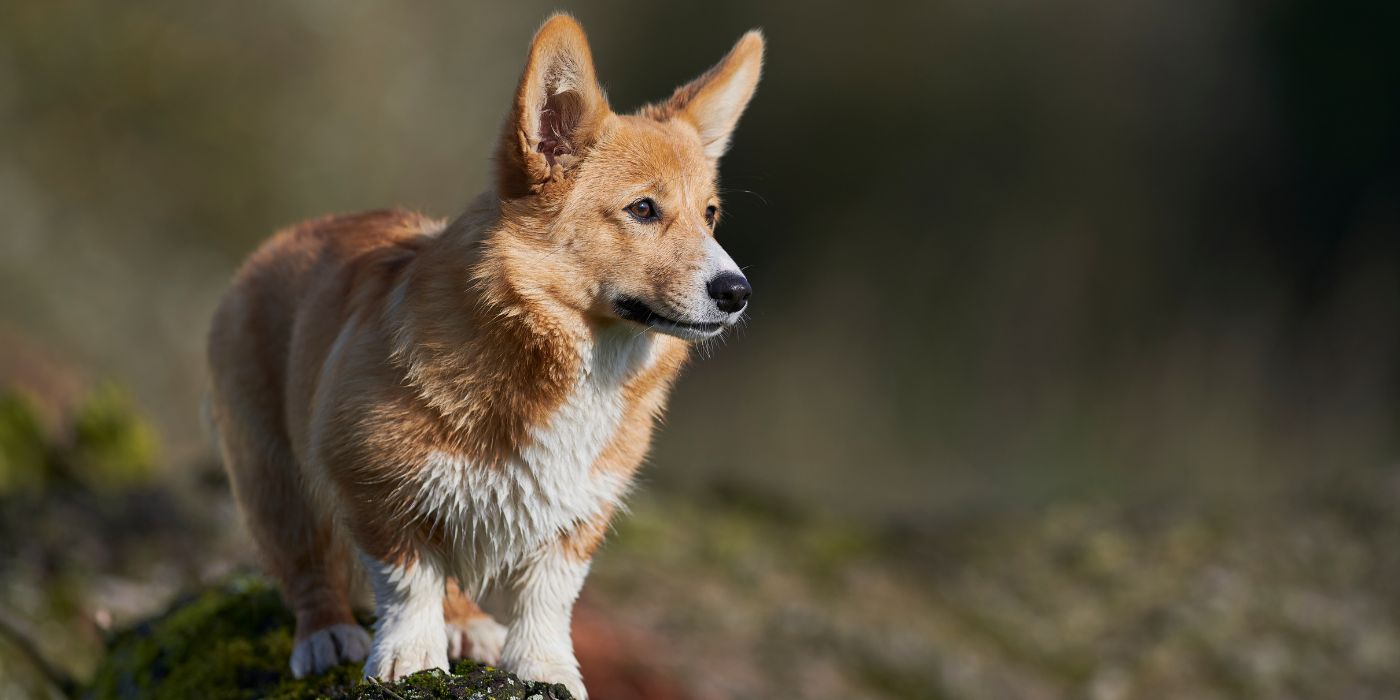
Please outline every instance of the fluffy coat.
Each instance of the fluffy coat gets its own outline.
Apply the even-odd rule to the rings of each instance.
[[[526,677],[566,684],[580,699],[586,696],[568,633],[571,611],[590,561],[649,446],[656,420],[693,341],[714,336],[739,320],[748,284],[715,239],[717,162],[758,81],[764,44],[758,32],[749,32],[717,66],[664,101],[627,116],[612,112],[597,82],[586,39],[577,23],[562,14],[544,23],[534,40],[497,149],[496,185],[450,224],[401,210],[320,218],[280,232],[248,258],[216,313],[209,339],[213,417],[237,500],[268,568],[297,616],[297,641],[290,663],[297,676],[364,659],[366,676],[394,679],[465,655],[505,666]],[[374,590],[377,620],[372,641],[350,614],[350,581],[361,565]],[[491,582],[509,598],[509,627],[501,626],[472,601]],[[742,280],[743,300],[719,303],[714,280]]]

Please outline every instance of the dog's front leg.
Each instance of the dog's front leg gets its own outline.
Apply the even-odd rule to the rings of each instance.
[[[396,680],[425,669],[436,668],[448,670],[446,630],[443,611],[445,578],[438,567],[423,557],[398,563],[380,561],[366,555],[363,559],[373,587],[378,617],[370,654],[365,664],[363,675],[387,680]]]
[[[560,542],[547,547],[526,563],[513,582],[511,620],[502,654],[502,664],[524,679],[564,684],[577,700],[586,700],[587,696],[574,652],[571,636],[572,609],[589,570],[589,560],[581,558]]]

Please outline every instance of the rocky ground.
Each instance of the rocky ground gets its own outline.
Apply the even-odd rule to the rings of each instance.
[[[593,696],[607,699],[814,698],[1384,698],[1400,696],[1400,538],[1399,489],[1393,476],[1378,474],[1247,502],[1079,502],[1027,509],[938,514],[902,522],[852,522],[738,488],[716,488],[704,493],[642,493],[600,554],[576,616],[575,640]],[[165,686],[211,698],[265,696],[285,682],[286,614],[272,593],[247,575],[252,559],[216,469],[206,467],[182,482],[166,473],[104,481],[57,476],[0,494],[0,697],[58,697],[63,678],[97,697],[135,697]],[[152,633],[154,620],[193,619],[160,616],[176,599],[219,612],[212,627],[189,627],[173,641]],[[299,696],[348,692],[392,694],[354,685],[354,668]],[[466,693],[477,681],[503,683],[509,678],[463,666],[476,680],[426,679]],[[38,449],[56,463],[103,453],[78,441],[60,450]],[[223,659],[182,676],[181,656],[192,648]],[[246,604],[218,608],[231,589]]]

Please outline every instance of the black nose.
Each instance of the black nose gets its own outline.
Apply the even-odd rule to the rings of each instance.
[[[709,295],[722,311],[732,313],[744,309],[751,294],[752,289],[747,279],[742,275],[731,272],[726,272],[720,274],[708,282],[707,287]]]

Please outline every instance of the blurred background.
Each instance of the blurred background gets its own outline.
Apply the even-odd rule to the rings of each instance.
[[[692,6],[610,0],[572,4],[59,2],[12,0],[0,8],[0,633],[0,696],[45,696],[60,676],[84,681],[100,663],[106,636],[254,563],[201,419],[204,336],[212,309],[239,261],[276,228],[314,215],[399,205],[449,217],[489,184],[489,155],[533,30],[552,9],[569,9],[589,31],[601,80],[619,112],[659,99],[715,62],[746,28],[763,27],[770,44],[764,79],[721,167],[726,213],[719,237],[756,286],[750,324],[690,369],[676,391],[634,508],[600,558],[580,612],[585,674],[614,697],[1394,697],[1400,693],[1400,515],[1400,42],[1400,5],[1362,0],[1199,3],[1147,0],[706,3]]]

